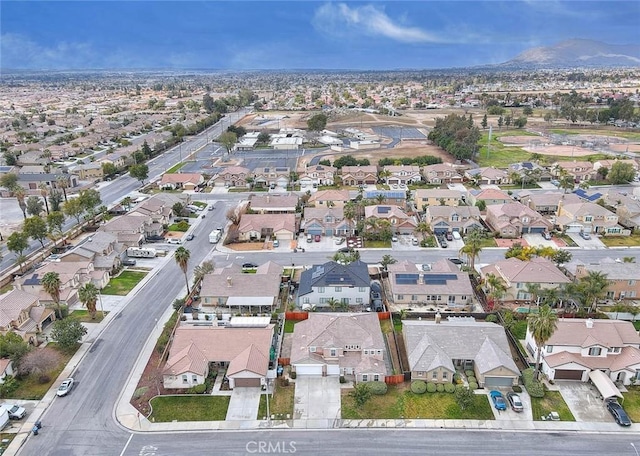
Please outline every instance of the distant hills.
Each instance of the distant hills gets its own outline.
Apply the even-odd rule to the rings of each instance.
[[[579,67],[631,67],[640,66],[640,45],[614,45],[592,40],[580,39],[573,39],[558,43],[552,46],[532,48],[523,52],[514,58],[497,66],[508,68],[556,68]]]

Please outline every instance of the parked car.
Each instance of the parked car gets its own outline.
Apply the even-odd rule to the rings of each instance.
[[[590,234],[586,232],[580,232],[580,236],[584,239],[586,240],[590,240],[591,238]]]
[[[57,397],[67,396],[72,389],[75,383],[73,378],[66,378],[60,385],[56,393]]]
[[[372,301],[372,308],[377,312],[382,312],[384,309],[382,300],[377,299]]]
[[[213,205],[209,205],[208,207],[208,211],[213,211],[215,208],[215,206]]]
[[[279,241],[278,239],[274,239],[273,242],[273,246],[274,248],[279,247]]]
[[[432,268],[430,264],[422,264],[421,268],[422,270],[427,272],[432,270]]]
[[[441,248],[446,248],[448,247],[448,243],[447,243],[446,239],[442,238],[440,238],[440,244]]]
[[[136,260],[128,258],[122,261],[122,265],[127,266],[135,266],[136,264]]]
[[[543,234],[543,238],[546,240],[551,240],[552,238],[552,237],[551,233],[547,232],[544,232]]]
[[[321,235],[315,235],[314,239],[316,243],[317,242],[320,242],[321,240]]]
[[[391,240],[393,241],[391,242],[398,242],[398,240],[397,236],[392,236]]]
[[[376,281],[371,281],[370,286],[370,291],[373,292],[381,293],[382,291],[380,282]]]
[[[378,292],[373,291],[370,293],[372,301],[373,300],[380,300],[381,298],[381,294]]]
[[[419,245],[419,242],[417,238],[412,238],[412,245],[417,246]]]
[[[171,238],[167,240],[168,245],[169,244],[180,244],[183,242],[179,239],[175,238]]]
[[[524,408],[521,399],[519,395],[513,392],[509,392],[507,395],[507,399],[512,409],[513,410],[517,412],[522,412]]]
[[[449,241],[453,241],[453,234],[451,232],[447,232],[446,235],[446,240]]]
[[[465,263],[461,259],[453,257],[454,258],[448,258],[449,261],[457,265],[462,265]]]
[[[493,404],[496,410],[503,411],[505,411],[507,407],[506,404],[505,400],[503,396],[499,391],[494,390],[490,392],[490,396]]]
[[[308,243],[312,243],[313,241],[313,235],[311,234],[307,234],[306,238],[306,242]]]
[[[10,419],[19,420],[25,417],[26,415],[26,409],[18,405],[10,404],[5,404],[5,406],[8,412],[9,416]]]
[[[189,234],[188,236],[187,234],[186,241],[190,241],[194,239],[194,235],[193,234]]]
[[[456,240],[461,240],[462,238],[459,232],[457,231],[453,231],[452,234],[453,239]]]
[[[242,264],[242,268],[245,269],[254,269],[258,267],[258,265],[257,264],[248,262],[249,263],[246,263]]]
[[[345,238],[340,237],[335,239],[335,243],[336,245],[340,245],[344,243],[345,242]]]
[[[616,400],[612,399],[607,401],[607,409],[612,415],[616,423],[621,426],[630,426],[632,423],[626,412],[620,404]]]
[[[345,253],[349,253],[354,251],[355,250],[351,247],[346,246],[348,247],[343,247],[339,249],[338,248],[338,252]]]

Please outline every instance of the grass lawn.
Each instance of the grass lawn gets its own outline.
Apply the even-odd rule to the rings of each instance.
[[[565,234],[560,234],[556,236],[563,240],[567,245],[567,247],[576,247],[577,245],[573,239],[567,235]]]
[[[386,249],[391,248],[391,241],[381,241],[367,240],[369,241],[364,241],[366,249],[367,248],[384,248]]]
[[[294,331],[294,327],[298,320],[287,320],[285,321],[284,332],[287,333],[293,333]]]
[[[392,419],[396,418],[421,419],[468,419],[489,420],[494,418],[488,399],[485,395],[474,395],[473,404],[465,410],[461,410],[455,400],[454,394],[444,393],[427,393],[420,395],[416,395],[409,390],[408,385],[390,386],[386,396],[374,396],[361,408],[357,408],[353,400],[345,390],[342,396],[342,419]]]
[[[640,387],[636,386],[627,386],[628,392],[623,394],[624,398],[623,406],[632,421],[632,422],[639,423],[640,421]]]
[[[562,397],[560,392],[556,391],[546,391],[544,398],[537,398],[531,397],[533,419],[539,421],[540,421],[542,416],[547,416],[550,412],[555,411],[559,413],[561,421],[575,421],[575,419]]]
[[[197,395],[195,396],[163,396],[152,398],[151,403],[153,410],[149,419],[153,422],[190,421],[221,421],[225,420],[230,398],[230,396],[219,396]]]
[[[175,165],[167,170],[166,173],[175,173],[185,165],[185,162],[180,162]]]
[[[634,234],[629,236],[606,236],[598,238],[602,241],[602,243],[609,247],[628,246],[640,246],[640,234]]]
[[[524,340],[526,336],[527,322],[527,320],[517,320],[511,329],[511,332],[517,340]]]
[[[549,131],[554,134],[565,135],[576,135],[583,134],[605,136],[612,136],[625,138],[631,140],[640,140],[640,134],[631,132],[626,132],[610,130],[586,129],[573,129],[569,130],[565,129],[553,129]]]
[[[125,271],[116,277],[111,279],[107,286],[102,289],[100,293],[107,295],[119,295],[123,296],[128,294],[148,273],[142,272]]]
[[[633,322],[634,328],[638,331],[640,331],[640,320],[637,320]]]
[[[480,243],[480,247],[483,248],[491,247],[495,247],[497,246],[494,238],[490,237],[485,237],[481,239]]]
[[[48,373],[49,381],[44,383],[40,382],[38,376],[30,375],[26,378],[17,380],[19,386],[11,395],[12,399],[33,400],[40,400],[50,388],[63,369],[67,364],[75,352],[68,353],[56,348],[56,344],[51,342],[42,350],[53,350],[59,353],[61,360],[58,366],[53,370]],[[80,344],[76,346],[79,348]]]
[[[88,311],[86,310],[74,310],[69,316],[69,318],[72,318],[81,322],[88,323],[99,323],[103,320],[104,316],[108,315],[109,312],[102,312],[98,309],[96,313],[95,319],[92,319]]]
[[[293,416],[295,387],[293,383],[285,387],[279,385],[277,381],[276,384],[273,396],[269,396],[269,412],[271,415],[275,415],[274,419],[287,419],[287,414],[291,419]],[[266,398],[266,394],[262,394],[260,400],[257,419],[261,420],[267,416]]]
[[[527,161],[531,158],[531,153],[523,150],[522,148],[511,146],[507,147],[498,141],[492,140],[491,148],[487,157],[487,151],[486,140],[484,140],[483,145],[480,147],[477,162],[482,167],[494,167],[507,168],[510,164],[518,162]]]
[[[385,334],[391,333],[393,330],[393,326],[391,322],[392,321],[388,319],[386,320],[381,320],[380,323],[382,333]]]

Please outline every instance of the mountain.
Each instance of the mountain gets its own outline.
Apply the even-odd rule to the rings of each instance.
[[[614,45],[592,40],[572,39],[546,47],[537,47],[524,51],[513,59],[499,65],[510,67],[541,67],[545,68],[572,67],[633,67],[640,66],[640,45]]]

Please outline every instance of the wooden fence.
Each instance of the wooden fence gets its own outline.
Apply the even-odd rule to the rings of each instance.
[[[300,311],[297,312],[291,311],[285,313],[285,320],[300,321],[308,319],[308,312],[304,312]]]
[[[396,385],[397,384],[403,383],[406,377],[402,374],[396,374],[398,375],[385,376],[384,380],[386,384]]]

